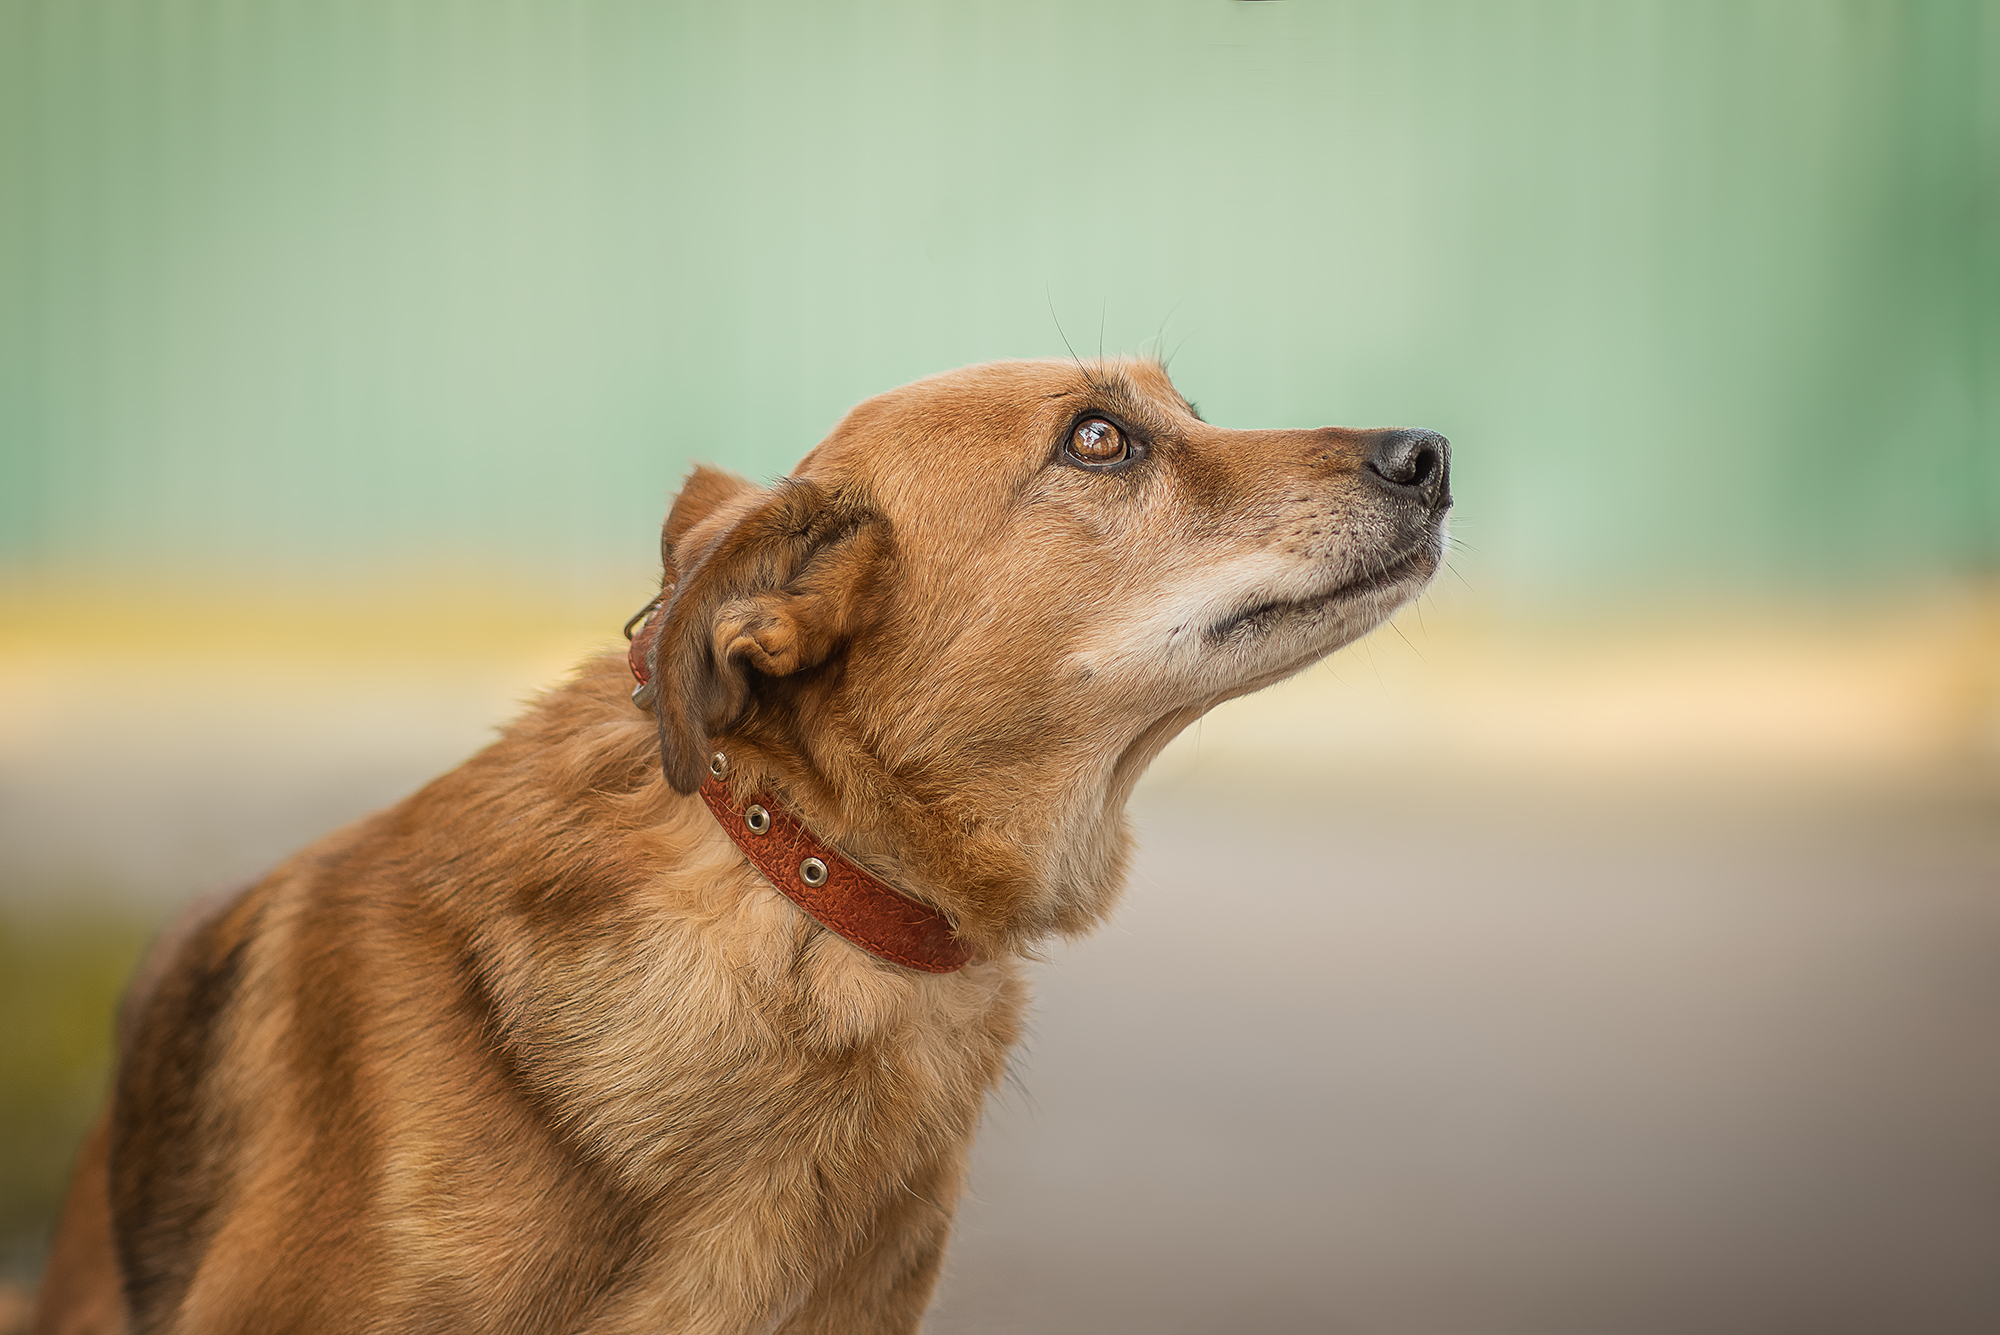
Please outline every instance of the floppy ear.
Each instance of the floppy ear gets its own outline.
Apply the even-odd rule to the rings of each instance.
[[[662,531],[661,548],[667,583],[673,583],[682,564],[676,557],[677,550],[686,539],[689,531],[732,499],[756,490],[753,484],[739,476],[698,464],[690,473],[675,498]]]
[[[662,611],[655,652],[657,689],[654,699],[664,773],[677,792],[691,793],[707,778],[710,739],[740,720],[750,701],[754,673],[777,678],[820,665],[864,624],[872,607],[873,571],[888,551],[888,522],[859,499],[804,480],[788,479],[760,494],[738,479],[704,469],[691,476],[668,521],[665,542],[679,581]],[[717,518],[722,526],[704,542],[689,543],[690,532]],[[678,525],[684,506],[696,517]]]

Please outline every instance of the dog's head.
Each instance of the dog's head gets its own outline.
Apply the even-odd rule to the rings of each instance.
[[[1378,625],[1439,569],[1450,497],[1446,440],[1414,430],[1225,430],[1202,421],[1155,362],[1043,362],[985,364],[929,378],[862,403],[775,488],[698,468],[676,501],[662,541],[673,592],[660,617],[656,708],[667,780],[684,793],[700,785],[719,739],[803,803],[818,823],[995,946],[1090,925],[1109,905],[1123,874],[1125,800],[1143,768],[1177,732],[1216,704],[1291,675]]]

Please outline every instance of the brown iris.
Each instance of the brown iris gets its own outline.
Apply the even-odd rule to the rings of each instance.
[[[1081,461],[1094,464],[1108,464],[1122,461],[1127,456],[1128,448],[1124,434],[1116,425],[1102,418],[1087,418],[1075,426],[1069,446],[1070,453]]]

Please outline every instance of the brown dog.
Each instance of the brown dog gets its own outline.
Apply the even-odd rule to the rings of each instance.
[[[1101,921],[1124,879],[1127,794],[1166,741],[1215,704],[1286,677],[1378,624],[1437,570],[1450,500],[1444,439],[1418,431],[1227,431],[1204,424],[1152,362],[1002,363],[943,374],[865,402],[774,489],[698,468],[675,501],[663,538],[667,589],[635,659],[653,718],[634,709],[626,664],[605,656],[547,695],[492,746],[399,805],[322,840],[162,943],[129,997],[114,1107],[79,1167],[45,1288],[42,1331],[908,1332],[916,1330],[937,1274],[975,1125],[1021,1022],[1021,951]]]

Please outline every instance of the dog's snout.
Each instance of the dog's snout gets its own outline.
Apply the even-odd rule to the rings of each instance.
[[[1416,499],[1429,509],[1450,503],[1449,472],[1450,447],[1448,440],[1436,432],[1418,429],[1393,429],[1375,434],[1366,461],[1367,471],[1394,493]]]

